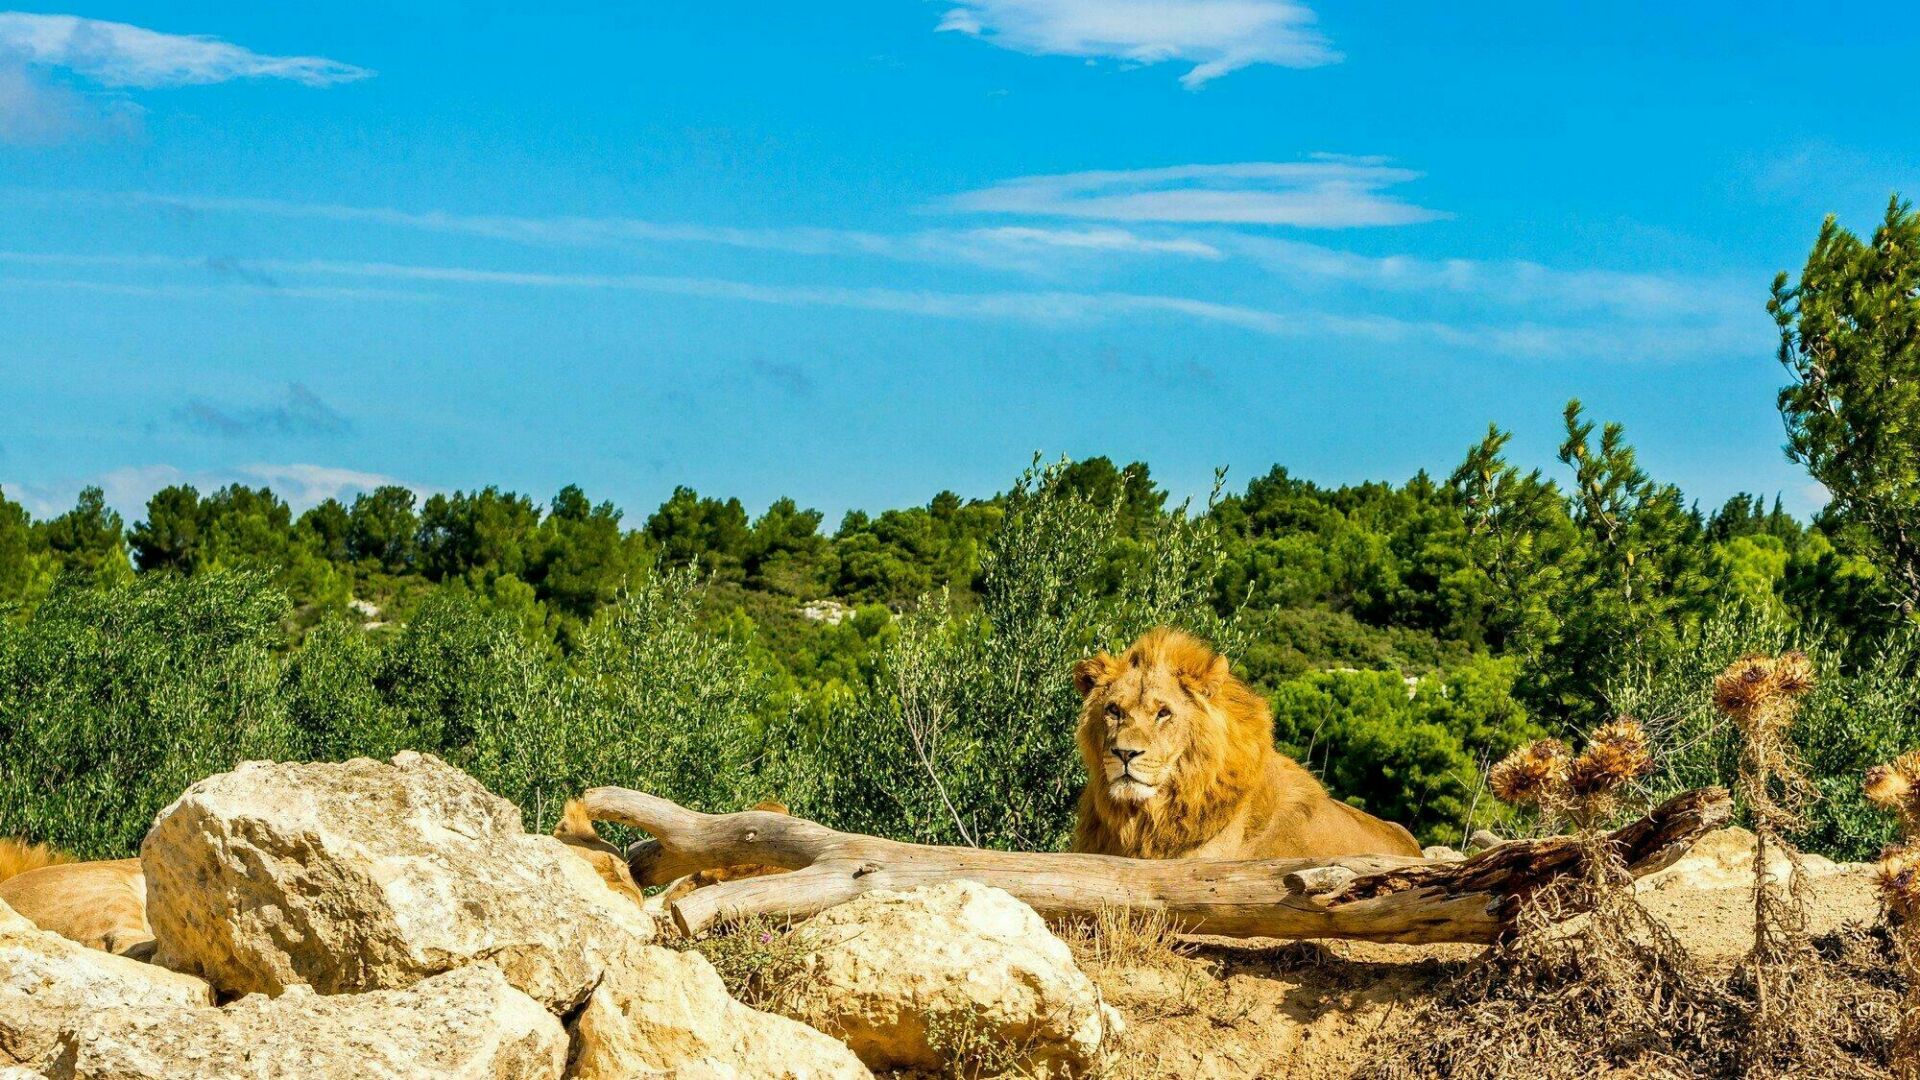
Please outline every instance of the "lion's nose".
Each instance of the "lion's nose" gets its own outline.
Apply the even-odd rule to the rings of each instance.
[[[1130,765],[1131,761],[1143,754],[1142,750],[1115,748],[1110,752],[1120,761],[1124,769]]]

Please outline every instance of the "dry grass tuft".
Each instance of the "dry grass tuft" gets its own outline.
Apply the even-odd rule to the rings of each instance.
[[[790,1012],[803,1004],[811,989],[804,977],[804,959],[809,951],[794,943],[786,923],[763,916],[753,916],[690,939],[677,937],[661,941],[666,946],[700,953],[711,963],[735,1000],[765,1011]]]
[[[1162,910],[1144,910],[1122,907],[1104,907],[1092,916],[1061,922],[1053,928],[1073,952],[1077,963],[1084,968],[1155,967],[1192,954],[1192,947],[1180,940],[1181,927]]]

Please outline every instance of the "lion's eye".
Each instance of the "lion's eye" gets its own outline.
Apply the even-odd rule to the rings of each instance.
[[[1109,704],[1106,708],[1106,714],[1108,718],[1116,721],[1121,719],[1124,714],[1122,709],[1116,704]]]
[[[1164,722],[1170,719],[1172,715],[1171,711],[1166,705],[1159,708],[1155,718],[1160,722]]]

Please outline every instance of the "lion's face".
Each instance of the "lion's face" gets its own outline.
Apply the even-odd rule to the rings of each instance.
[[[1077,740],[1091,780],[1104,781],[1106,797],[1116,804],[1145,804],[1167,790],[1196,740],[1216,744],[1221,721],[1209,707],[1195,678],[1155,663],[1112,658],[1102,654],[1076,666],[1075,680],[1085,699]]]

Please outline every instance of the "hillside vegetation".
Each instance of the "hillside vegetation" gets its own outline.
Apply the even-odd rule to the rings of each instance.
[[[1630,712],[1664,744],[1660,790],[1725,778],[1735,751],[1701,691],[1711,673],[1749,649],[1805,648],[1822,669],[1798,736],[1824,794],[1801,840],[1825,855],[1864,858],[1890,836],[1857,795],[1859,770],[1920,742],[1913,610],[1920,588],[1920,441],[1901,419],[1920,409],[1920,222],[1897,203],[1870,241],[1828,224],[1798,282],[1775,285],[1789,450],[1835,497],[1811,523],[1754,494],[1705,509],[1642,469],[1624,431],[1568,405],[1557,467],[1509,461],[1506,434],[1494,427],[1443,475],[1325,488],[1277,467],[1200,505],[1173,504],[1143,463],[1038,462],[999,496],[970,500],[944,491],[920,507],[848,515],[834,528],[786,498],[760,512],[682,487],[641,522],[570,485],[546,503],[492,487],[428,497],[392,486],[295,513],[268,488],[163,489],[130,526],[89,488],[71,511],[39,521],[0,494],[0,829],[98,856],[127,853],[161,804],[189,782],[244,757],[333,758],[414,748],[440,753],[550,824],[562,798],[592,784],[623,783],[715,810],[774,795],[829,825],[911,839],[1044,849],[1065,844],[1078,783],[1070,661],[1165,621],[1211,636],[1274,704],[1278,740],[1352,802],[1447,842],[1478,826],[1514,827],[1481,791],[1484,766],[1522,743]]]

